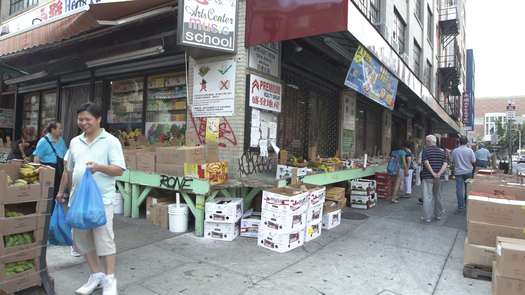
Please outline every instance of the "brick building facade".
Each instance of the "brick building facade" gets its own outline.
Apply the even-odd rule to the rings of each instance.
[[[495,114],[500,113],[505,113],[509,101],[512,101],[516,106],[516,117],[521,117],[525,116],[525,95],[521,96],[495,97],[477,97],[475,107],[475,138],[481,141],[486,134],[485,128],[486,129],[485,115],[491,113]]]

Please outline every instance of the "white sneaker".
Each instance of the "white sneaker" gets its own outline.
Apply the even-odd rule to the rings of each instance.
[[[117,282],[116,278],[112,275],[110,276],[106,276],[105,280],[104,281],[103,290],[102,294],[105,295],[118,295]]]
[[[92,294],[95,290],[101,288],[103,281],[104,283],[105,274],[101,273],[94,273],[96,274],[91,274],[88,280],[88,282],[81,287],[75,291],[75,294],[82,295],[88,295]]]
[[[75,250],[73,246],[71,246],[71,250],[70,255],[74,257],[80,257],[81,255]]]

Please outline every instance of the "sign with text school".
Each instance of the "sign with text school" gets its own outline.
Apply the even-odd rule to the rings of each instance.
[[[345,86],[349,87],[364,95],[383,106],[393,111],[395,104],[395,100],[397,92],[398,80],[373,56],[363,47],[359,46],[345,80]]]
[[[179,42],[181,45],[228,52],[236,52],[237,14],[237,0],[179,0],[179,27]]]
[[[271,111],[276,112],[281,112],[282,98],[282,86],[280,83],[269,80],[261,77],[257,75],[252,74],[250,75],[249,98],[249,103],[250,107]]]

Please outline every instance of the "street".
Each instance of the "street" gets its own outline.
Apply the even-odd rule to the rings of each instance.
[[[322,232],[322,237],[286,254],[275,253],[256,246],[256,239],[239,238],[232,242],[219,242],[195,237],[192,233],[176,236],[149,224],[144,219],[134,220],[122,217],[116,218],[117,245],[119,249],[117,268],[117,275],[120,293],[126,295],[177,294],[354,294],[362,295],[389,294],[411,295],[436,294],[440,295],[471,294],[481,295],[490,294],[490,282],[467,279],[462,277],[463,259],[463,248],[466,227],[465,216],[454,215],[455,204],[454,183],[448,181],[443,192],[447,214],[441,221],[427,225],[420,222],[420,207],[416,197],[404,199],[397,205],[384,201],[368,211],[346,209],[344,216],[351,216],[350,212],[364,213],[370,217],[362,220],[343,219],[342,225],[332,230]],[[69,256],[69,248],[51,247],[48,253],[48,265],[55,280],[56,294],[72,294],[77,287],[84,283],[88,275],[87,265],[79,258]],[[418,186],[415,190],[415,196],[421,194]]]

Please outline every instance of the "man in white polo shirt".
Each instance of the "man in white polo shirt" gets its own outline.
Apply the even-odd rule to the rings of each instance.
[[[91,272],[88,282],[77,290],[76,294],[86,295],[93,293],[95,289],[103,287],[103,295],[117,295],[117,282],[114,275],[116,247],[114,242],[113,221],[113,212],[112,203],[114,199],[116,177],[121,175],[126,168],[121,144],[118,139],[100,127],[102,110],[98,105],[91,103],[81,105],[77,112],[78,127],[84,132],[71,140],[67,161],[66,179],[72,179],[72,189],[70,203],[75,196],[75,189],[79,184],[86,169],[91,169],[95,181],[103,197],[103,201],[106,208],[106,225],[90,230],[73,229],[73,238],[75,246],[85,258],[90,268]],[[64,191],[67,185],[63,180],[57,195],[57,200],[64,201]],[[104,265],[100,261],[99,257],[103,257]]]

